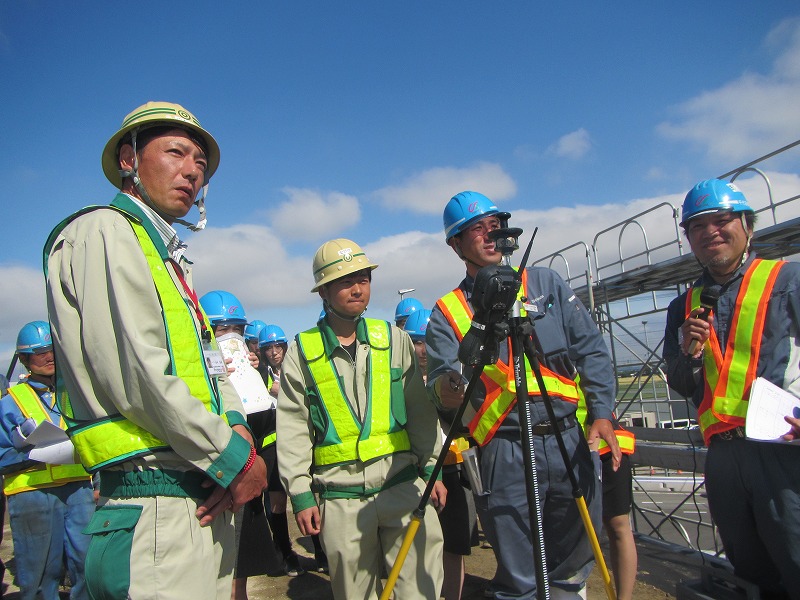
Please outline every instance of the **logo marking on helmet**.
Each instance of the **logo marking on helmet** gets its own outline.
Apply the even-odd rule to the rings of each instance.
[[[468,212],[471,213],[475,212],[475,211],[478,207],[479,202],[475,201],[468,206]]]
[[[232,315],[236,313],[239,309],[239,307],[234,305],[229,308],[227,312]]]
[[[187,121],[191,121],[191,116],[187,111],[183,110],[178,110],[176,114],[181,118]]]
[[[710,194],[705,194],[701,196],[695,201],[695,206],[702,206],[710,196]]]
[[[345,262],[349,262],[353,260],[352,249],[350,248],[345,248],[338,251],[338,255],[342,257]]]

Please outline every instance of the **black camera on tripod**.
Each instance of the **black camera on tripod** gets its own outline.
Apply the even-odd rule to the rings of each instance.
[[[460,363],[471,366],[493,364],[499,359],[499,341],[508,337],[509,329],[506,319],[517,298],[521,282],[521,274],[509,265],[510,255],[519,247],[517,241],[523,229],[505,227],[507,219],[502,228],[489,232],[489,237],[495,241],[496,250],[503,254],[503,263],[498,265],[489,265],[480,269],[476,276],[470,301],[475,312],[470,328],[460,344],[458,356]]]

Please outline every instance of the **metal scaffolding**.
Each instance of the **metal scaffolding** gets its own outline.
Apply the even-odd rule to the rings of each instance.
[[[634,526],[638,536],[646,536],[679,551],[700,551],[706,556],[719,557],[722,551],[709,515],[700,510],[698,501],[704,494],[702,473],[705,461],[705,449],[694,419],[696,411],[689,400],[671,391],[666,382],[661,355],[666,310],[670,301],[683,292],[701,274],[701,268],[685,244],[680,226],[680,208],[664,202],[597,233],[591,243],[578,241],[532,263],[552,268],[562,275],[591,313],[608,343],[618,381],[617,415],[637,436],[637,450],[633,456],[636,486],[647,493],[649,506],[636,505],[634,511]],[[732,181],[748,173],[765,183],[767,202],[755,211],[759,217],[751,248],[763,259],[789,258],[800,253],[800,218],[790,214],[800,212],[800,183],[794,193],[776,201],[772,184],[765,171],[768,165],[785,170],[787,164],[792,164],[792,172],[800,172],[799,140],[719,176]],[[660,485],[678,491],[667,506],[660,505],[647,490],[656,489],[651,482],[657,479]]]

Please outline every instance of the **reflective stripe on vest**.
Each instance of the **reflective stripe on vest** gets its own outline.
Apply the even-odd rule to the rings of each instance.
[[[80,464],[51,464],[41,463],[21,472],[5,474],[3,487],[5,495],[11,495],[22,492],[36,489],[59,486],[73,481],[90,481],[90,476]],[[49,418],[36,391],[29,384],[19,384],[9,388],[8,392],[11,396],[25,417],[33,419],[38,425]],[[59,424],[63,429],[63,422]]]
[[[452,439],[445,459],[443,463],[445,465],[451,465],[463,463],[463,459],[462,452],[470,447],[469,439],[465,436],[460,436]]]
[[[755,379],[761,345],[767,307],[775,281],[784,262],[755,259],[745,273],[737,296],[724,356],[721,351],[718,338],[713,326],[704,347],[703,363],[704,369],[704,394],[698,413],[698,420],[707,446],[712,435],[744,425],[750,388]],[[700,306],[701,287],[695,287],[687,294],[686,317]]]
[[[261,447],[262,447],[262,449],[270,446],[276,443],[277,437],[275,432],[272,433],[264,437]]]
[[[615,427],[614,432],[622,454],[633,454],[635,450],[635,434],[626,430],[616,422],[616,416],[614,416],[614,421]],[[578,383],[579,399],[576,413],[576,417],[582,428],[587,439],[590,428],[588,421],[588,409],[586,404],[585,397],[580,386],[579,378],[576,376],[576,383]],[[598,438],[597,450],[600,455],[604,455],[612,450],[602,438]]]
[[[168,259],[161,256],[146,227],[132,214],[117,206],[110,206],[127,217],[136,236],[148,264],[161,306],[170,358],[170,368],[166,374],[180,378],[187,386],[191,395],[201,401],[208,411],[225,418],[218,394],[207,372],[202,350],[202,343],[194,322],[195,311],[173,280],[166,263]],[[86,469],[92,473],[100,469],[134,457],[171,448],[168,444],[141,427],[118,414],[101,418],[88,423],[75,421],[67,393],[60,381],[57,381],[58,404],[70,426],[67,430]],[[61,230],[69,221],[83,214],[90,209],[85,209],[68,218],[54,232]],[[202,313],[207,330],[212,331],[206,315]],[[48,244],[56,238],[51,234]],[[109,207],[89,207],[95,209]]]
[[[626,454],[633,454],[635,450],[635,437],[633,433],[621,428],[619,429],[615,429],[614,433],[620,448],[621,453]],[[599,438],[597,447],[598,452],[601,456],[611,451],[611,450],[607,443],[601,438]]]
[[[486,390],[485,398],[479,410],[468,425],[471,435],[481,446],[489,442],[516,403],[516,385],[513,368],[498,360],[497,364],[485,366],[481,378]],[[459,342],[463,339],[470,327],[473,311],[461,289],[457,288],[437,301],[437,305],[455,332]],[[548,369],[543,364],[540,368],[548,395],[574,403],[578,401],[578,389],[575,382]],[[524,359],[529,396],[541,396],[538,383],[532,372],[528,359]],[[518,296],[518,301],[525,295],[527,287],[527,272],[523,271],[522,282]],[[507,354],[511,356],[510,340]]]
[[[391,368],[391,331],[388,322],[372,319],[365,319],[370,347],[370,355],[368,361],[367,401],[364,423],[360,422],[341,386],[341,380],[332,361],[326,356],[321,332],[317,327],[297,335],[298,347],[311,374],[319,403],[316,407],[325,413],[326,431],[318,431],[318,440],[314,449],[314,466],[324,466],[358,461],[366,462],[372,459],[410,450],[411,446],[407,432],[395,418],[391,407],[397,403],[404,403],[404,397],[392,397],[393,392],[402,396],[402,390],[393,390]]]

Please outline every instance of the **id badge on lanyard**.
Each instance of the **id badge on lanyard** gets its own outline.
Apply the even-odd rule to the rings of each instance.
[[[222,353],[219,349],[213,348],[209,341],[203,340],[202,344],[204,360],[209,374],[213,377],[218,377],[227,375],[227,366],[225,363]]]

